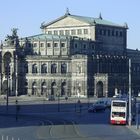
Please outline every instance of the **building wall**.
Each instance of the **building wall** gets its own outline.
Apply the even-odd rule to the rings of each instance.
[[[12,36],[12,42],[16,39],[17,43],[9,44],[7,40],[5,44],[1,45],[0,51],[1,59],[0,65],[1,71],[0,77],[1,79],[0,84],[1,94],[6,94],[7,87],[3,93],[4,86],[3,83],[6,79],[5,77],[3,61],[3,57],[5,53],[10,52],[11,54],[11,72],[9,80],[10,82],[10,93],[17,95],[42,96],[47,97],[51,95],[56,96],[78,96],[87,97],[92,96],[103,97],[114,96],[116,88],[119,94],[120,93],[128,92],[128,59],[131,58],[132,60],[132,85],[135,85],[133,89],[136,94],[140,89],[139,83],[140,81],[140,56],[138,52],[134,51],[127,51],[127,27],[112,25],[98,24],[93,22],[92,24],[79,20],[73,18],[68,16],[68,17],[58,20],[52,24],[51,23],[43,29],[44,34],[35,35],[18,40],[18,37]]]

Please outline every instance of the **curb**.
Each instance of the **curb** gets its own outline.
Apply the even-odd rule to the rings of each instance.
[[[126,126],[127,128],[136,134],[140,136],[140,128],[138,129],[137,130],[136,125],[132,126]]]

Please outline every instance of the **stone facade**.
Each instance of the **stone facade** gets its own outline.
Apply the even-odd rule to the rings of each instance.
[[[98,18],[94,18],[71,15],[67,12],[65,15],[49,23],[45,23],[41,24],[42,34],[27,37],[19,39],[17,35],[13,32],[12,36],[8,36],[8,38],[0,47],[0,84],[0,94],[6,94],[20,96],[18,95],[40,96],[47,97],[52,96],[73,97],[87,97],[91,96],[102,97],[110,97],[116,93],[128,93],[128,59],[135,55],[136,52],[128,51],[126,46],[127,36],[127,24],[121,26],[105,20],[101,16]],[[140,70],[140,61],[133,59],[132,63],[136,65]],[[140,89],[139,85],[138,87],[133,89],[136,95]],[[140,80],[137,76],[136,82],[133,77],[133,83],[139,83]],[[140,58],[139,54],[137,57]]]

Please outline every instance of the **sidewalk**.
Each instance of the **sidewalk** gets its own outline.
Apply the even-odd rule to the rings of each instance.
[[[133,132],[140,136],[140,124],[138,129],[137,126],[133,124],[134,125],[129,126],[128,124],[127,127],[127,128],[131,130]]]

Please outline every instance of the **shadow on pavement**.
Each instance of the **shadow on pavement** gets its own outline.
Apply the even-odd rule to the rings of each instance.
[[[60,125],[65,123],[66,124],[92,124],[109,124],[109,115],[110,110],[108,109],[107,108],[105,112],[89,113],[88,112],[88,107],[92,104],[88,103],[71,103],[65,102],[61,103],[61,102],[47,101],[48,102],[44,102],[41,104],[32,104],[26,105],[22,104],[8,105],[8,109],[6,105],[0,105],[0,128],[19,127],[30,126],[49,125]]]

